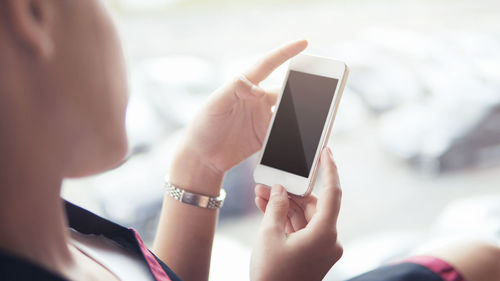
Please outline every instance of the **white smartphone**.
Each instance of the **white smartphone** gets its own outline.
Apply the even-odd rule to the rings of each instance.
[[[306,196],[312,192],[318,168],[318,164],[322,149],[324,148],[329,137],[336,112],[347,78],[349,70],[345,63],[327,58],[303,54],[299,54],[290,61],[288,71],[266,137],[259,161],[254,173],[255,182],[270,186],[280,183],[290,193],[301,196]]]

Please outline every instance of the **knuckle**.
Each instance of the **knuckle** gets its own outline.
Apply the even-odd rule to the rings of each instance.
[[[337,233],[336,229],[331,230],[333,231],[329,231],[330,242],[331,241],[335,243],[336,243],[338,239],[338,231]]]
[[[289,203],[287,198],[281,197],[276,197],[269,201],[271,202],[267,203],[276,208],[281,208],[288,207]]]
[[[233,84],[238,84],[241,80],[241,75],[237,75],[233,77],[231,81]]]
[[[336,262],[343,254],[343,247],[338,241],[336,237],[338,236],[335,233],[335,239],[330,239],[326,245],[327,245],[325,248],[329,256],[330,256],[335,259]]]
[[[338,176],[338,168],[336,164],[332,164],[326,167],[326,173],[327,173],[329,177],[333,178],[337,178]]]
[[[342,256],[344,251],[342,246],[337,240],[337,231],[325,231],[321,237],[316,237],[314,240],[315,246],[315,250],[319,253],[331,263],[333,264],[339,260]]]
[[[343,246],[340,243],[336,243],[332,253],[333,255],[335,260],[337,261],[343,256],[344,250]]]
[[[328,180],[325,187],[329,190],[329,192],[333,193],[334,196],[338,198],[341,198],[343,192],[340,186],[340,183],[337,181],[333,179],[329,180]]]
[[[337,243],[338,233],[334,227],[325,227],[323,231],[321,232],[320,233],[318,238],[321,242],[321,244],[325,245],[329,245],[333,246]]]
[[[329,179],[331,180],[329,181],[333,183],[339,181],[337,180],[338,178],[338,173],[337,168],[331,167],[327,170],[327,171]]]
[[[261,232],[262,237],[272,237],[275,233],[279,233],[280,232],[280,228],[277,225],[273,224],[264,224],[266,225],[262,225],[261,229],[260,233]]]
[[[233,78],[232,83],[233,83],[235,87],[242,87],[246,85],[246,83],[245,83],[243,75],[238,75]]]
[[[331,165],[330,166],[332,171],[336,173],[338,170],[338,166],[336,162],[332,159],[331,161]]]
[[[335,187],[333,188],[335,196],[340,199],[341,198],[342,198],[343,191],[342,190],[340,187],[341,186],[337,184],[333,186]]]

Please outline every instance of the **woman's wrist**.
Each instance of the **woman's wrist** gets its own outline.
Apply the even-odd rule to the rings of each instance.
[[[217,171],[208,165],[205,160],[198,156],[193,151],[186,148],[182,148],[177,151],[174,157],[169,173],[169,181],[173,184],[178,187],[194,193],[198,193],[214,197],[219,195],[224,175],[224,173]]]

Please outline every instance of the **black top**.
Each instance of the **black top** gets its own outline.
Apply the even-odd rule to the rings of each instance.
[[[102,235],[129,250],[136,253],[141,256],[149,267],[152,276],[154,280],[161,281],[167,280],[176,281],[182,280],[166,265],[150,251],[146,249],[135,231],[124,227],[96,215],[69,202],[65,201],[66,210],[69,226],[81,233],[88,234]],[[447,281],[436,273],[424,266],[413,263],[402,263],[393,265],[382,267],[359,276],[349,280],[351,281]],[[16,281],[14,280],[66,281],[66,279],[36,264],[22,258],[0,251],[0,280]]]
[[[426,267],[418,264],[412,263],[399,263],[401,264],[390,265],[382,267],[366,273],[354,278],[348,281],[446,281],[441,277],[437,274]]]

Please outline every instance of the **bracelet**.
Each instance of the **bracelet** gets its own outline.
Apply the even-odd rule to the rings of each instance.
[[[219,197],[212,197],[200,194],[194,193],[189,192],[183,189],[177,187],[172,184],[166,180],[165,183],[165,187],[168,195],[176,200],[181,202],[187,204],[202,208],[213,209],[218,209],[222,207],[226,196],[226,193],[224,189],[221,189]]]

